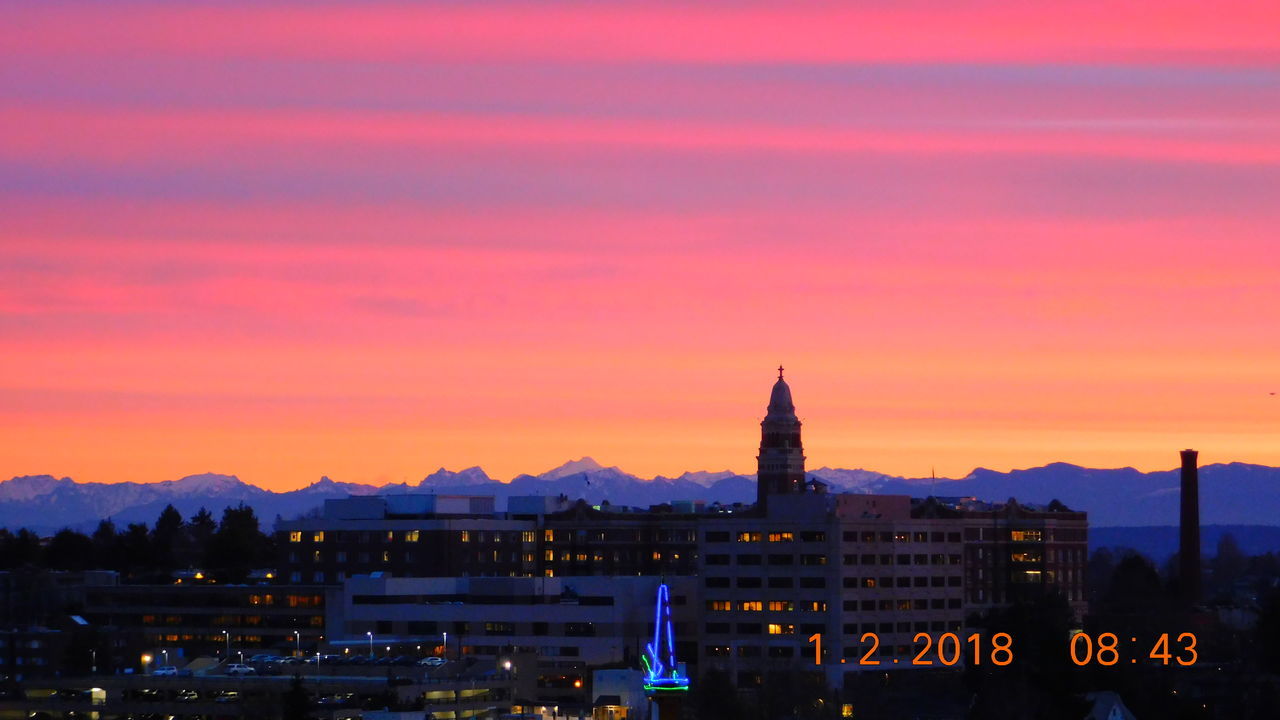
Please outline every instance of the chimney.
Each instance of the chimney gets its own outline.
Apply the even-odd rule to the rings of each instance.
[[[1189,605],[1198,604],[1201,598],[1201,558],[1197,450],[1186,449],[1181,452],[1180,525],[1180,581],[1185,602]]]

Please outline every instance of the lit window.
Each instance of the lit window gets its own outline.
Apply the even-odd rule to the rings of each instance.
[[[770,623],[768,626],[768,634],[773,635],[790,634],[794,634],[795,630],[795,626],[792,624],[780,624]]]
[[[460,541],[464,543],[470,542],[470,532],[466,530],[460,531]]]
[[[544,531],[544,542],[554,542],[554,531],[549,529]]]
[[[319,543],[324,541],[325,537],[325,533],[322,531],[318,531],[313,534],[313,542]]]
[[[301,542],[302,538],[302,531],[292,531],[289,535],[289,541],[293,543],[297,543]]]
[[[725,600],[711,600],[706,603],[708,611],[723,612],[731,610],[731,601]]]
[[[416,530],[412,530],[404,532],[404,537],[405,542],[418,542],[420,538],[420,531]]]
[[[791,601],[770,601],[768,605],[769,610],[775,612],[789,612],[793,610],[794,606]]]
[[[390,551],[383,551],[382,556],[382,562],[386,563],[390,561]]]
[[[758,612],[763,610],[763,601],[746,601],[741,603],[741,610],[749,612]]]
[[[768,541],[772,543],[775,542],[790,542],[794,541],[794,534],[791,532],[781,532],[777,533],[770,533],[768,536]]]
[[[737,542],[759,542],[761,538],[761,534],[758,532],[739,532],[737,536]]]
[[[523,531],[522,534],[522,542],[527,543],[532,543],[536,541],[536,535],[534,531]]]

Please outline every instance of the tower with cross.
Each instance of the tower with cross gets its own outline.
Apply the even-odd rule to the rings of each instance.
[[[762,512],[767,511],[768,498],[772,495],[803,493],[805,488],[805,461],[801,440],[801,424],[796,415],[790,388],[783,376],[784,368],[780,365],[778,369],[778,377],[772,389],[766,415],[762,422],[762,438],[758,457],[757,508]]]

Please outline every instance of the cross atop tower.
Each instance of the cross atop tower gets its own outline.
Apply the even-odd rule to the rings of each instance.
[[[782,365],[779,365],[778,369],[779,375],[778,374],[778,379],[783,379],[783,369],[784,369]]]

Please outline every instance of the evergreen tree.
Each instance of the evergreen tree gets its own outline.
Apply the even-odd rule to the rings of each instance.
[[[112,521],[108,518],[100,521],[91,538],[93,545],[94,566],[101,569],[121,569],[121,558],[118,552],[119,544],[116,527]]]
[[[151,532],[150,538],[155,566],[158,571],[170,572],[176,567],[178,550],[177,546],[180,540],[183,529],[183,520],[181,515],[171,503],[161,511]]]
[[[69,529],[63,529],[54,535],[49,542],[45,550],[45,567],[55,570],[83,570],[91,568],[95,562],[94,543],[90,538],[82,533]]]

